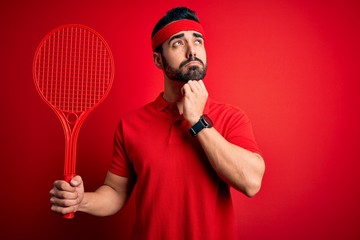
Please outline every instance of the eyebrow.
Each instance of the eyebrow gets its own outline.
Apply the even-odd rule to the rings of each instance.
[[[184,33],[179,33],[181,34],[174,35],[174,36],[170,38],[169,42],[170,42],[175,39],[184,37]]]
[[[185,35],[184,33],[180,33],[180,34],[175,35],[170,38],[169,41],[170,42],[175,39],[184,37]],[[203,39],[203,36],[201,34],[194,32],[193,35],[194,37],[198,37]]]
[[[194,32],[193,35],[194,37],[198,37],[204,39],[202,35],[198,33]]]

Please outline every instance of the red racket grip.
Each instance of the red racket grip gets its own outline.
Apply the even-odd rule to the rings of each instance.
[[[76,175],[74,174],[64,174],[64,180],[69,183],[70,183],[71,179]],[[74,212],[70,212],[72,213],[65,214],[64,213],[63,218],[68,219],[73,219],[75,217]]]

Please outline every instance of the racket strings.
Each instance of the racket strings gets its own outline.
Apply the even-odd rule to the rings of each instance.
[[[91,31],[77,27],[64,28],[49,36],[41,48],[35,65],[37,74],[38,86],[44,97],[55,107],[67,113],[80,113],[92,107],[99,102],[108,90],[111,84],[112,74],[112,64],[110,55],[106,45]]]

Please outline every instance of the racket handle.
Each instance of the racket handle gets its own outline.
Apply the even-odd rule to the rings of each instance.
[[[64,180],[69,183],[71,180],[75,175],[76,174],[64,174]],[[74,212],[70,212],[72,213],[65,214],[64,213],[63,218],[68,219],[73,219],[75,217]]]
[[[70,212],[72,213],[65,214],[64,213],[63,218],[68,219],[73,219],[75,217],[74,212]]]

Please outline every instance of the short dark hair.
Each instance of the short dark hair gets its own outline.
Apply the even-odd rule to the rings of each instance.
[[[177,7],[168,11],[165,16],[160,19],[155,26],[152,32],[151,37],[154,37],[155,34],[164,27],[170,23],[174,21],[185,19],[192,20],[200,23],[199,19],[194,11],[186,7]],[[160,44],[155,50],[155,52],[162,52],[162,48]]]

